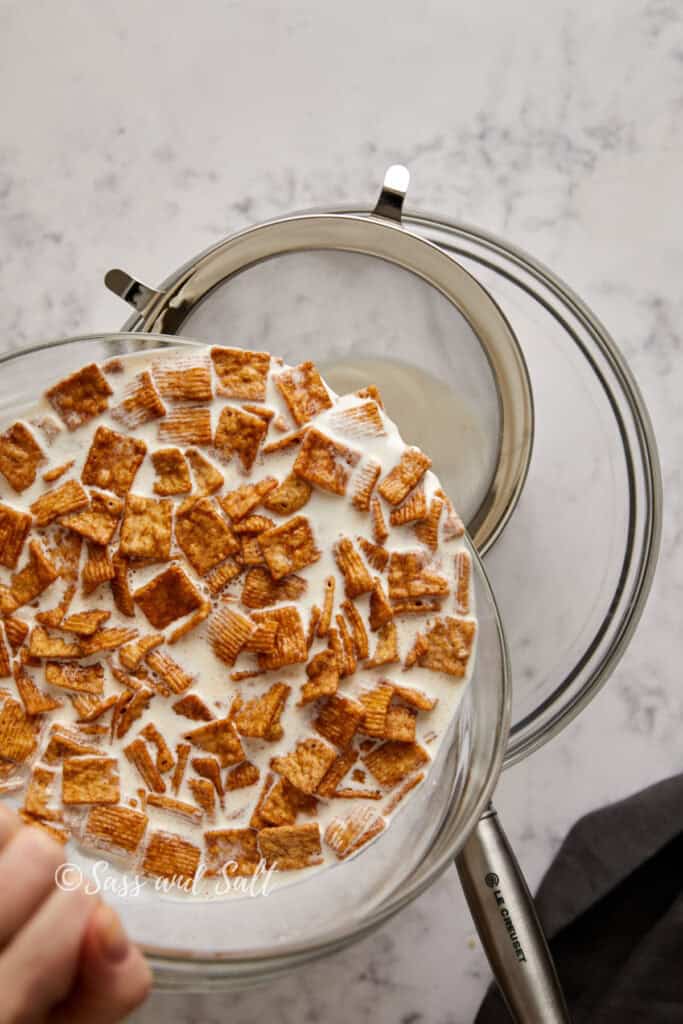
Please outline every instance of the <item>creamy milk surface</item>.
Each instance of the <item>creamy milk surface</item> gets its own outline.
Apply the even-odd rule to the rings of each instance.
[[[133,592],[177,562],[204,598],[212,601],[212,614],[176,642],[158,647],[192,676],[192,685],[182,693],[155,694],[142,714],[120,738],[102,727],[101,735],[85,734],[83,740],[118,760],[121,805],[133,806],[148,816],[145,837],[130,856],[112,849],[112,861],[139,872],[149,837],[160,831],[177,836],[203,850],[203,836],[207,830],[248,829],[273,760],[294,752],[298,742],[316,738],[341,754],[313,725],[328,697],[300,705],[301,688],[307,681],[306,664],[329,644],[327,636],[313,638],[306,660],[259,674],[258,654],[241,650],[232,666],[217,656],[209,638],[216,607],[227,607],[248,618],[250,611],[239,600],[249,565],[216,596],[208,592],[205,578],[195,572],[174,539],[170,561],[130,562],[130,588]],[[280,482],[290,474],[301,447],[300,443],[266,455],[260,450],[249,473],[235,455],[230,459],[210,446],[186,444],[159,437],[160,418],[128,428],[112,414],[144,370],[172,364],[178,358],[210,367],[214,398],[201,404],[210,409],[213,434],[224,407],[259,406],[272,412],[261,449],[300,429],[277,384],[277,377],[290,369],[272,357],[263,398],[251,399],[221,395],[209,348],[158,351],[116,359],[104,372],[112,391],[106,411],[71,431],[44,397],[21,416],[45,454],[33,483],[19,494],[0,474],[0,504],[26,512],[38,497],[72,479],[79,480],[95,430],[101,425],[144,441],[148,450],[135,476],[129,493],[158,499],[151,455],[157,449],[198,447],[224,477],[224,485],[210,498],[221,515],[220,499],[239,487],[273,476]],[[260,771],[256,784],[227,791],[197,823],[145,803],[146,785],[123,751],[150,722],[156,726],[174,755],[188,733],[206,724],[177,714],[172,706],[188,694],[198,694],[216,720],[228,717],[236,697],[246,702],[265,694],[276,681],[291,687],[279,720],[282,737],[270,740],[241,736],[245,758]],[[438,547],[433,551],[418,539],[415,522],[390,526],[391,504],[379,498],[389,535],[381,546],[388,552],[418,552],[427,570],[448,580],[448,591],[429,612],[394,613],[400,661],[368,668],[360,658],[355,672],[339,680],[336,695],[358,701],[384,681],[421,692],[435,702],[432,709],[417,712],[414,741],[432,760],[456,713],[476,655],[474,643],[461,677],[416,663],[406,669],[406,656],[437,621],[474,622],[474,596],[466,583],[466,604],[458,603],[458,571],[468,552],[460,521],[446,502],[439,521]],[[314,606],[323,609],[326,579],[336,580],[332,626],[345,598],[346,581],[334,553],[340,538],[351,539],[371,577],[379,577],[388,592],[387,573],[369,565],[359,546],[358,537],[374,542],[371,516],[350,501],[361,475],[374,459],[380,466],[378,487],[399,462],[407,447],[385,409],[377,408],[381,432],[357,428],[345,415],[373,398],[351,394],[340,397],[328,390],[330,405],[304,424],[357,455],[343,496],[314,485],[307,503],[292,515],[280,516],[259,504],[247,514],[268,516],[276,527],[299,515],[307,518],[320,556],[295,573],[306,583],[299,597],[263,609],[295,604],[306,635]],[[395,786],[384,786],[367,768],[362,757],[385,740],[364,734],[362,721],[354,739],[359,755],[338,789],[371,792],[373,797],[315,797],[316,804],[297,813],[295,825],[319,824],[321,849],[304,869],[274,871],[269,886],[281,885],[337,862],[337,854],[324,837],[331,823],[364,814],[390,828],[392,814],[400,813],[402,801],[392,810],[393,796],[410,777],[430,770],[428,760]],[[62,707],[36,718],[37,748],[28,760],[16,765],[6,758],[0,784],[13,801],[21,801],[32,764],[39,764],[54,722],[78,729],[79,716],[66,691],[46,683],[42,662],[27,660],[23,670],[43,692],[62,700]],[[167,638],[184,620],[157,631],[137,605],[134,617],[121,615],[107,581],[86,596],[79,582],[66,616],[95,608],[111,613],[102,628],[135,627],[139,636],[160,632]],[[32,602],[10,613],[34,629],[36,613],[56,607],[63,593],[65,582],[58,578]],[[125,685],[113,676],[112,667],[121,669],[117,650],[94,654],[79,663],[104,665],[104,696],[125,694]],[[177,793],[172,788],[173,768],[163,774],[166,795],[197,807],[189,782],[197,776],[189,761]],[[64,820],[76,842],[82,842],[90,805],[64,807]],[[417,483],[428,510],[440,489],[438,478],[428,469]],[[368,627],[370,595],[364,592],[353,601],[365,622],[371,659],[379,636]],[[0,584],[11,590],[12,578],[27,562],[26,544],[14,569],[0,566]],[[71,459],[75,463],[57,481],[44,483],[42,473]],[[59,520],[31,533],[48,549]],[[50,765],[56,773],[52,806],[60,813],[61,766]],[[15,680],[9,676],[0,681],[0,690],[18,700]],[[143,660],[142,683],[154,689],[156,678]],[[167,412],[191,405],[163,396]],[[93,724],[110,727],[113,712],[110,708]],[[170,498],[176,509],[191,495],[184,492]],[[191,749],[190,758],[210,756],[205,749]],[[420,799],[419,783],[403,799]],[[75,640],[55,627],[48,634]],[[116,552],[119,526],[108,547]],[[223,781],[236,765],[221,767]],[[22,651],[10,651],[15,668]],[[97,860],[108,854],[100,849],[91,853]],[[45,417],[56,430],[45,433]],[[391,706],[408,706],[397,696]],[[256,673],[250,678],[232,678],[242,673]],[[382,843],[382,831],[370,841]],[[83,543],[81,571],[87,554]],[[148,744],[153,761],[157,752]]]

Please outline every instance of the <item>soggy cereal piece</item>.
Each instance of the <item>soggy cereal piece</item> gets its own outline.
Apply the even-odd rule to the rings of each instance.
[[[369,808],[359,808],[344,818],[336,817],[329,823],[324,835],[324,840],[340,860],[344,860],[356,852],[383,831],[386,823],[382,817]]]
[[[259,624],[256,629],[250,636],[246,642],[243,649],[248,652],[253,653],[271,653],[275,650],[276,644],[276,638],[279,627],[277,621],[272,620],[265,623]]]
[[[186,493],[190,492],[192,486],[189,468],[181,451],[177,448],[159,449],[152,453],[151,458],[156,474],[156,478],[153,485],[154,493],[163,496],[168,496]]]
[[[108,399],[113,391],[97,365],[92,363],[63,379],[45,392],[45,396],[71,432],[108,409]]]
[[[257,536],[243,535],[239,538],[240,542],[240,551],[239,558],[243,566],[255,566],[262,565],[264,561],[259,541]]]
[[[279,720],[292,687],[280,682],[272,685],[266,693],[243,704],[234,719],[237,730],[243,736],[265,739],[271,739],[273,732],[279,731]]]
[[[151,793],[146,796],[146,802],[148,807],[153,807],[179,817],[184,820],[193,825],[201,824],[203,816],[203,812],[194,805],[165,795]]]
[[[425,519],[427,515],[427,507],[425,495],[423,489],[415,489],[406,499],[402,504],[392,510],[390,514],[390,522],[392,526],[399,526],[417,522]]]
[[[387,802],[383,810],[385,815],[390,815],[409,792],[421,783],[425,777],[425,773],[421,772],[409,778],[395,791]]]
[[[47,483],[54,482],[66,473],[74,464],[76,460],[73,459],[51,468],[42,473],[42,480]]]
[[[148,789],[157,793],[165,793],[166,785],[160,773],[149,752],[144,740],[139,737],[123,748],[125,756],[138,772]]]
[[[260,777],[260,773],[257,766],[248,761],[244,761],[239,764],[229,771],[226,777],[225,786],[226,791],[231,791],[236,789],[247,788],[257,783]]]
[[[424,521],[417,523],[414,528],[415,534],[419,540],[433,551],[436,551],[438,546],[439,530],[439,524],[444,502],[440,497],[436,496],[431,501],[428,513]]]
[[[57,774],[55,770],[36,765],[32,769],[30,780],[26,791],[23,810],[31,816],[48,821],[61,821],[63,816],[60,810],[50,805],[54,798],[54,785]]]
[[[64,845],[68,842],[70,835],[70,830],[64,827],[47,822],[34,817],[20,809],[19,816],[26,826],[39,829],[50,837],[54,841]]]
[[[472,566],[471,557],[466,550],[462,550],[455,557],[455,567],[456,587],[455,602],[456,612],[460,615],[468,615],[470,611],[470,592],[471,570]]]
[[[199,608],[204,603],[201,596],[182,569],[175,565],[172,565],[133,593],[134,599],[155,629],[163,629],[172,622]]]
[[[312,486],[305,480],[292,473],[290,473],[283,481],[264,497],[263,502],[264,507],[268,510],[282,516],[291,515],[300,510],[308,501],[312,492]]]
[[[206,704],[198,694],[193,693],[186,695],[172,705],[172,709],[174,713],[180,716],[185,717],[193,721],[202,721],[207,722],[213,720],[214,716]]]
[[[331,696],[337,692],[340,675],[340,668],[336,654],[328,648],[316,654],[305,668],[308,679],[301,687],[299,705],[302,706],[324,696]]]
[[[43,527],[59,516],[81,509],[89,504],[88,495],[78,481],[70,480],[58,487],[43,494],[31,504],[30,509],[37,527]]]
[[[384,479],[379,486],[379,493],[393,506],[399,505],[422,478],[427,469],[432,465],[431,459],[418,448],[410,447],[404,451],[399,462]]]
[[[89,638],[85,638],[82,642],[82,651],[84,656],[88,656],[101,651],[111,651],[128,642],[137,636],[137,629],[133,627],[115,627],[106,629],[100,629]]]
[[[188,448],[184,453],[191,467],[197,491],[201,495],[208,495],[220,490],[224,482],[224,477],[217,467],[196,448]]]
[[[341,644],[340,675],[343,678],[354,674],[357,667],[357,663],[353,638],[348,628],[346,621],[342,615],[336,614],[335,619]]]
[[[64,590],[61,598],[57,606],[40,612],[36,612],[35,617],[35,621],[45,626],[52,628],[62,627],[62,623],[65,615],[77,590],[75,584],[69,584]]]
[[[275,651],[258,654],[258,664],[260,669],[267,671],[280,668],[286,665],[295,664],[306,661],[308,654],[307,646],[300,615],[298,608],[294,606],[286,606],[266,611],[254,611],[251,618],[258,624],[272,622],[276,622],[279,628],[276,637]]]
[[[277,479],[269,476],[257,482],[243,485],[219,499],[223,511],[233,520],[240,520],[252,512],[277,486]]]
[[[63,516],[60,521],[63,526],[96,544],[107,545],[110,541],[116,530],[123,511],[123,503],[119,498],[101,492],[91,491],[89,506],[80,511]]]
[[[310,738],[303,741],[298,742],[294,751],[286,755],[272,758],[271,763],[272,769],[285,778],[295,787],[305,793],[313,794],[324,777],[327,771],[336,757],[336,751],[326,743],[314,738]]]
[[[360,700],[363,707],[363,715],[360,730],[366,735],[380,738],[384,736],[387,715],[394,691],[392,685],[387,682],[382,682],[375,688],[362,694]]]
[[[152,370],[154,381],[162,397],[175,402],[209,402],[212,398],[211,374],[208,358],[188,355],[156,362]]]
[[[353,438],[369,438],[381,436],[386,434],[380,410],[376,402],[372,400],[368,400],[347,408],[338,410],[330,414],[329,421],[334,431],[346,437]]]
[[[171,784],[173,792],[177,794],[182,783],[186,767],[191,751],[191,744],[182,742],[176,745],[176,765],[172,779]]]
[[[148,825],[148,817],[142,812],[120,805],[101,805],[92,807],[87,817],[82,839],[84,845],[107,852],[131,855],[138,851]]]
[[[128,387],[120,404],[112,409],[111,415],[114,420],[121,423],[129,429],[133,429],[153,420],[165,417],[166,409],[157,391],[150,372],[143,370]]]
[[[399,699],[411,707],[419,711],[430,711],[436,706],[437,700],[430,697],[422,691],[414,688],[392,683],[394,690],[394,697]]]
[[[312,726],[327,740],[342,750],[348,748],[365,714],[365,707],[356,701],[340,695],[333,695],[325,702]]]
[[[189,688],[195,678],[184,670],[168,655],[158,650],[154,650],[146,656],[146,661],[149,666],[163,681],[171,692],[178,694],[182,693]]]
[[[0,583],[0,615],[5,616],[10,615],[18,608],[18,603],[12,595],[10,588]]]
[[[293,467],[294,474],[327,492],[343,496],[346,492],[351,470],[359,461],[360,453],[336,442],[315,428],[309,428],[306,433]]]
[[[278,580],[317,561],[321,554],[316,544],[309,520],[303,516],[297,516],[281,525],[265,531],[259,535],[259,543],[265,560],[274,579]]]
[[[200,817],[205,813],[211,821],[215,818],[216,799],[215,790],[210,782],[206,779],[189,778],[188,785],[197,804],[200,809]]]
[[[46,416],[40,416],[33,418],[29,421],[30,425],[38,428],[43,435],[48,445],[51,445],[57,436],[63,431],[63,426],[53,417],[48,415]]]
[[[375,544],[362,537],[358,538],[359,545],[370,566],[377,571],[382,572],[385,570],[389,557],[389,553],[384,547]]]
[[[221,775],[221,768],[216,758],[211,756],[192,758],[191,765],[193,769],[202,778],[208,780],[211,784],[222,806],[223,806],[224,790]]]
[[[58,575],[67,580],[74,582],[78,580],[81,551],[83,544],[81,536],[61,527],[52,526],[48,539],[48,549]]]
[[[284,371],[275,376],[275,383],[283,397],[295,422],[300,426],[306,423],[323,410],[331,408],[333,404],[326,386],[314,364],[310,360]]]
[[[389,621],[379,628],[376,648],[373,657],[366,662],[365,668],[373,668],[385,665],[400,662],[398,647],[398,637],[395,622]]]
[[[42,757],[44,762],[51,765],[58,764],[65,758],[86,755],[99,755],[100,751],[93,744],[85,742],[81,731],[58,724],[53,724],[50,729],[49,740]]]
[[[67,805],[92,804],[117,804],[120,798],[120,790],[117,758],[112,757],[85,756],[65,758],[62,767],[62,802]]]
[[[264,608],[276,603],[287,600],[294,601],[298,600],[306,590],[307,584],[305,580],[295,575],[288,576],[278,581],[274,580],[269,571],[260,566],[251,568],[246,575],[240,601],[248,608],[253,609]]]
[[[266,383],[270,365],[270,354],[266,352],[257,352],[225,347],[213,347],[210,352],[217,380],[217,393],[228,397],[261,401],[266,399]]]
[[[129,494],[126,504],[121,530],[119,550],[122,556],[134,560],[167,561],[170,556],[173,504],[170,499],[154,499],[135,494]]]
[[[27,637],[30,630],[28,623],[21,619],[12,616],[8,616],[3,620],[5,633],[6,638],[10,646],[15,653],[23,644]]]
[[[7,678],[11,676],[11,667],[9,650],[5,638],[5,631],[3,623],[0,620],[0,678]]]
[[[119,740],[127,734],[134,723],[142,716],[149,706],[150,702],[154,695],[154,690],[141,685],[135,692],[126,691],[121,695],[118,705],[118,714],[115,709],[112,731]]]
[[[271,826],[291,825],[295,823],[299,811],[313,815],[317,809],[317,800],[312,796],[302,793],[290,784],[286,779],[282,778],[272,787],[261,807],[261,815],[264,825]]]
[[[245,755],[240,738],[231,719],[226,718],[215,720],[185,734],[185,738],[194,746],[216,756],[223,767],[239,763],[245,759]]]
[[[0,503],[0,565],[10,569],[15,569],[27,536],[31,527],[31,515]]]
[[[204,832],[207,874],[213,876],[224,874],[231,876],[252,876],[256,871],[261,861],[257,843],[257,832],[250,828],[232,828]]]
[[[381,545],[385,542],[389,535],[381,504],[378,498],[373,498],[371,502],[371,509],[370,507],[373,534],[373,538],[376,543]]]
[[[267,455],[289,451],[289,449],[297,447],[301,444],[307,432],[307,428],[301,428],[297,430],[287,434],[283,437],[264,445],[262,452],[263,455]]]
[[[40,626],[36,626],[32,629],[29,640],[28,652],[31,657],[38,658],[51,658],[70,659],[82,657],[82,650],[80,643],[66,640],[49,634],[47,630]]]
[[[181,885],[193,881],[198,869],[201,855],[199,848],[175,834],[161,831],[157,831],[150,835],[141,868],[143,873],[177,882]]]
[[[229,460],[235,453],[239,458],[243,468],[247,473],[251,469],[258,453],[259,448],[267,432],[267,426],[262,419],[232,406],[225,406],[221,412],[216,430],[214,441],[215,449],[225,458]]]
[[[89,595],[102,584],[115,578],[115,570],[113,561],[106,546],[89,544],[87,558],[83,567],[81,578],[84,594]]]
[[[119,698],[118,694],[112,694],[107,697],[100,699],[92,695],[76,694],[71,693],[69,698],[77,713],[79,718],[79,723],[90,723],[95,721],[101,717],[108,711],[118,704]],[[105,725],[104,730],[107,734],[110,731]]]
[[[392,602],[429,596],[443,597],[449,593],[448,579],[431,570],[429,566],[425,564],[425,556],[419,551],[407,551],[405,552],[392,552],[390,556],[388,573],[389,597]]]
[[[12,698],[6,698],[0,707],[0,759],[13,762],[24,763],[33,753],[37,744],[36,730],[33,721],[26,714],[21,704]]]
[[[148,653],[163,643],[164,639],[163,634],[157,633],[145,635],[136,639],[120,648],[118,656],[121,663],[124,667],[130,671],[135,670]]]
[[[132,593],[130,589],[129,562],[118,551],[112,559],[112,566],[114,573],[110,581],[111,590],[114,603],[118,611],[125,616],[134,617],[135,609]]]
[[[156,766],[159,772],[163,774],[169,771],[173,768],[175,763],[173,755],[164,738],[154,723],[150,722],[141,730],[140,735],[156,748]]]
[[[351,502],[354,507],[363,512],[369,511],[373,491],[381,471],[381,465],[376,459],[366,458],[356,473],[353,480]]]
[[[259,831],[258,840],[260,851],[268,867],[274,867],[280,871],[302,869],[322,862],[320,835],[320,830],[317,821],[308,824],[264,828]]]
[[[327,798],[333,798],[338,789],[339,785],[357,759],[358,755],[357,751],[352,747],[348,747],[337,756],[323,778],[316,791],[316,796]]]
[[[238,577],[242,571],[243,567],[235,558],[230,557],[215,568],[207,573],[204,580],[212,597],[216,597],[224,590],[227,585]]]
[[[444,672],[457,678],[464,678],[472,649],[476,630],[475,621],[446,617],[436,620],[425,636],[427,648],[417,659],[419,665],[435,671]]]
[[[176,444],[208,446],[212,443],[211,411],[207,406],[188,406],[171,410],[159,424],[158,435],[160,440]]]
[[[36,476],[38,465],[46,459],[43,452],[34,437],[32,432],[21,422],[14,422],[0,437],[0,473],[15,491],[20,493],[33,484]]]
[[[213,499],[205,496],[198,499],[190,499],[181,506],[176,515],[175,524],[175,536],[178,544],[195,570],[199,575],[204,575],[239,550],[239,545],[227,521],[217,510]]]
[[[208,639],[215,655],[229,665],[233,665],[238,655],[256,628],[255,623],[226,604],[218,606],[209,621],[208,632]]]
[[[385,739],[409,743],[415,741],[417,711],[403,706],[397,705],[388,708],[386,715],[383,735]]]
[[[101,696],[104,691],[104,669],[101,662],[86,666],[61,664],[47,661],[45,668],[45,679],[50,685],[75,692]]]
[[[130,489],[137,471],[145,456],[148,447],[142,440],[116,432],[104,426],[99,426],[94,435],[80,479],[84,484],[115,492],[120,497],[125,497]]]
[[[334,554],[337,564],[345,579],[345,591],[347,598],[354,598],[373,589],[373,580],[362,559],[354,547],[352,541],[347,538],[343,538],[334,545]]]
[[[386,741],[362,757],[363,762],[376,780],[383,786],[387,788],[393,788],[418,767],[430,760],[428,753],[418,743],[406,743],[395,741]]]
[[[63,706],[63,702],[47,694],[39,688],[20,666],[15,664],[14,671],[14,676],[17,690],[27,714],[32,716],[46,713]]]
[[[369,620],[371,631],[377,631],[392,619],[394,613],[379,578],[375,577],[373,583],[373,588],[371,592],[369,606]]]

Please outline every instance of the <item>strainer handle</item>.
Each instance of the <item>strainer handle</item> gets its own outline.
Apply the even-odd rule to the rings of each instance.
[[[516,858],[493,806],[489,805],[456,861],[460,877],[469,907],[496,980],[512,1018],[518,1024],[569,1024],[570,1019],[554,964],[529,891]]]

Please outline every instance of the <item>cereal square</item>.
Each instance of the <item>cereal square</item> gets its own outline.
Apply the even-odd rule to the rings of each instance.
[[[250,876],[254,874],[260,862],[256,831],[249,828],[232,828],[205,832],[204,836],[206,851],[207,871],[209,875],[227,874],[241,876]]]
[[[148,824],[148,817],[143,813],[132,808],[120,805],[101,805],[92,807],[86,820],[83,836],[83,842],[87,846],[117,853],[133,854],[139,849]]]
[[[62,790],[62,802],[67,805],[92,804],[115,804],[119,802],[120,796],[118,762],[116,758],[96,756],[79,756],[65,759],[63,763]]]
[[[288,780],[291,784],[304,793],[313,794],[336,758],[336,752],[332,747],[320,740],[314,738],[311,738],[298,742],[294,751],[284,756],[274,757],[270,763],[273,770]]]
[[[122,434],[100,425],[94,435],[81,476],[82,483],[111,491],[124,498],[132,485],[134,478],[147,450],[147,446],[142,440]]]
[[[331,408],[332,402],[326,386],[314,364],[310,360],[279,374],[275,378],[275,382],[284,399],[295,421],[299,425],[305,424],[323,410]]]
[[[190,406],[175,409],[168,413],[159,425],[158,435],[160,439],[177,444],[198,445],[207,446],[211,444],[212,438],[211,412],[207,406]]]
[[[223,475],[212,462],[207,459],[197,448],[187,448],[185,454],[194,475],[196,489],[199,494],[211,494],[223,487],[224,479]]]
[[[0,565],[13,570],[16,566],[31,525],[31,515],[0,503]]]
[[[265,560],[274,579],[278,580],[317,561],[321,553],[318,548],[308,519],[303,516],[297,516],[278,526],[259,534],[259,543]]]
[[[218,606],[211,617],[208,628],[208,638],[214,654],[228,665],[233,665],[238,655],[251,635],[256,631],[255,623],[231,608],[227,603]]]
[[[226,520],[217,510],[213,500],[207,496],[195,500],[190,499],[179,508],[175,522],[175,533],[176,541],[195,570],[200,575],[204,575],[231,555],[239,551],[239,544]]]
[[[108,544],[116,530],[123,510],[123,502],[118,498],[110,494],[91,490],[89,506],[80,511],[63,516],[60,521],[62,525],[84,537],[94,543],[104,545]]]
[[[182,569],[174,564],[135,592],[133,597],[155,629],[163,629],[177,619],[200,607],[203,599]]]
[[[309,428],[306,433],[293,466],[294,474],[323,490],[339,495],[345,495],[352,466],[356,465],[360,458],[360,453],[340,444],[314,428]]]
[[[162,397],[175,402],[209,402],[212,397],[211,373],[208,359],[204,356],[183,355],[172,359],[167,358],[163,361],[155,363],[152,370],[155,383]]]
[[[153,487],[154,493],[162,496],[166,496],[189,493],[192,485],[188,465],[181,451],[177,448],[164,448],[153,452],[151,456],[156,475]]]
[[[16,492],[21,492],[30,486],[35,480],[38,465],[44,460],[45,456],[30,430],[22,422],[16,422],[0,436],[0,472]]]
[[[226,718],[215,720],[185,734],[185,738],[194,746],[216,756],[223,767],[239,763],[245,759],[245,755],[240,738],[231,719]]]
[[[132,384],[128,387],[121,403],[111,410],[112,418],[129,428],[133,429],[147,422],[163,417],[167,411],[157,391],[149,371],[144,371],[135,378]]]
[[[258,663],[261,670],[267,671],[280,668],[286,665],[295,664],[306,661],[308,654],[306,640],[299,611],[296,606],[285,606],[266,611],[256,611],[252,613],[253,620],[258,624],[262,623],[275,622],[278,626],[274,651],[258,654]]]
[[[329,698],[323,706],[313,724],[314,728],[327,740],[343,750],[349,746],[363,718],[365,711],[363,705],[344,696],[334,695]]]
[[[466,673],[476,631],[475,621],[447,617],[443,619],[437,619],[425,636],[426,650],[417,657],[418,664],[431,670],[444,672],[457,678],[463,678]]]
[[[45,526],[58,516],[78,510],[87,506],[89,501],[87,493],[78,481],[71,480],[43,494],[31,504],[30,509],[35,521],[35,525],[39,527]]]
[[[226,459],[230,459],[233,454],[237,454],[245,471],[249,471],[252,467],[257,455],[261,443],[267,431],[267,426],[262,419],[258,417],[234,407],[227,406],[222,409],[215,434],[214,444],[217,451]]]
[[[75,372],[46,391],[46,397],[70,431],[74,430],[103,412],[107,409],[109,396],[114,393],[97,365],[92,363]]]
[[[213,347],[210,352],[218,382],[217,393],[235,398],[263,401],[266,396],[266,383],[270,365],[270,354],[266,352],[256,352],[224,347]]]
[[[26,714],[20,703],[8,697],[0,708],[0,758],[13,762],[24,763],[33,753],[37,744],[36,732],[33,722]]]
[[[124,557],[135,560],[166,561],[170,556],[173,504],[170,499],[153,499],[134,494],[129,494],[126,502],[123,521],[121,528],[119,551]]]
[[[142,864],[143,873],[177,882],[181,884],[193,881],[198,869],[201,855],[199,848],[175,834],[161,831],[156,831],[150,836]]]
[[[316,821],[308,824],[275,827],[261,829],[258,834],[258,840],[260,851],[268,866],[273,866],[280,870],[293,870],[305,868],[322,862],[319,824]]]
[[[243,704],[234,719],[238,732],[244,736],[264,739],[271,739],[273,733],[279,726],[279,719],[281,715],[291,688],[285,683],[280,682],[272,685],[266,693]]]
[[[393,506],[400,504],[407,496],[409,492],[419,481],[432,464],[431,459],[418,448],[412,447],[405,450],[399,462],[382,481],[378,488],[381,495]]]
[[[403,780],[408,774],[421,765],[429,761],[429,755],[422,747],[415,743],[405,743],[398,741],[387,741],[364,755],[362,759],[373,776],[383,787],[392,788]]]

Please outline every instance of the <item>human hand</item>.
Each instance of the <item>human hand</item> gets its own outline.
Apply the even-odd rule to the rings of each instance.
[[[129,941],[116,914],[97,897],[86,895],[82,889],[66,892],[55,887],[55,873],[64,860],[63,849],[39,829],[22,826],[19,819],[0,804],[0,1024],[116,1024],[147,997],[152,977],[141,952]]]

